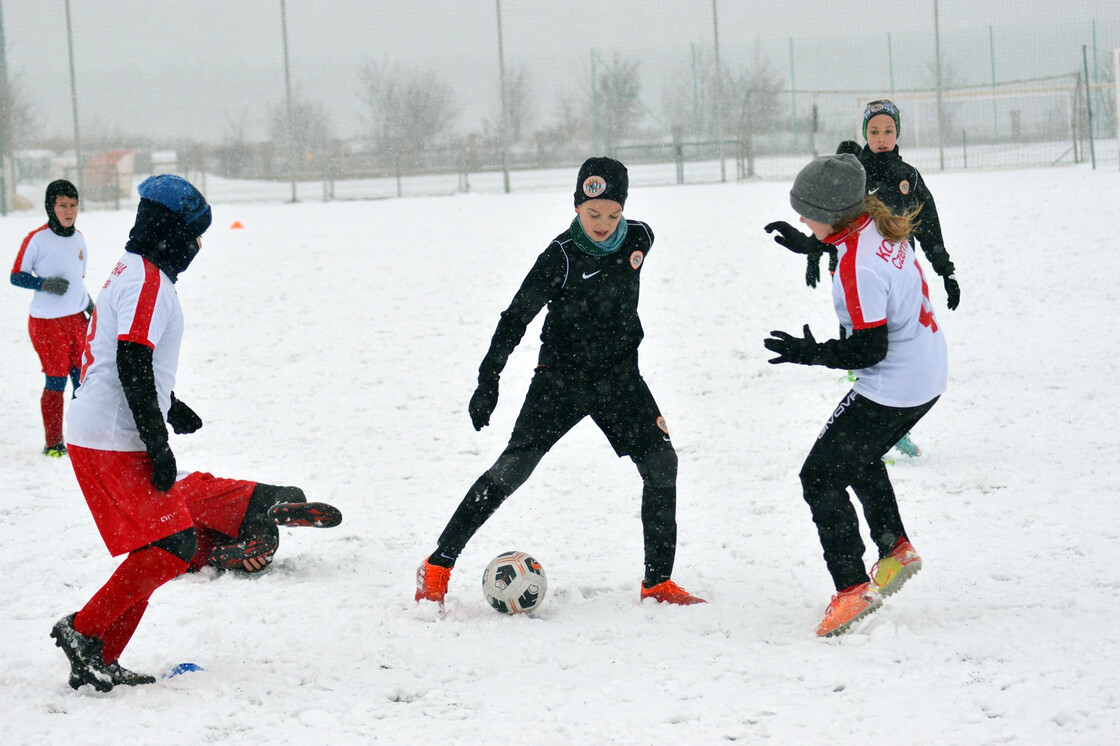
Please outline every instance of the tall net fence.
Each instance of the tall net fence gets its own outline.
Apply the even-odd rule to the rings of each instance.
[[[833,152],[841,140],[861,141],[861,113],[868,100],[891,97],[902,110],[900,150],[923,171],[1063,165],[1092,161],[1098,168],[1120,168],[1117,140],[1120,8],[1115,2],[922,0],[871,12],[865,2],[685,0],[575,0],[559,5],[521,0],[415,0],[405,3],[370,0],[197,0],[189,4],[120,0],[1,0],[0,139],[4,154],[2,208],[37,205],[45,182],[62,176],[79,183],[86,206],[135,200],[135,182],[150,173],[178,171],[201,183],[211,200],[339,200],[567,186],[572,168],[591,154],[612,154],[636,169],[643,184],[677,184],[790,177],[814,154]]]

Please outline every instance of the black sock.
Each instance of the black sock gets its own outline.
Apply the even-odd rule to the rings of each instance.
[[[457,557],[451,557],[437,549],[428,559],[429,564],[450,569],[454,567]]]

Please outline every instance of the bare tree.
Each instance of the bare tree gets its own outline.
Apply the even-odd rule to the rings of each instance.
[[[388,64],[368,61],[359,73],[361,97],[367,108],[373,140],[379,148],[397,158],[408,154],[415,163],[420,155],[430,149],[443,137],[449,134],[452,123],[458,114],[452,88],[433,69],[423,72],[403,71]]]
[[[298,89],[292,92],[291,113],[291,130],[290,134],[287,103],[282,101],[270,108],[269,121],[269,134],[272,142],[280,152],[292,154],[305,169],[315,158],[323,157],[329,150],[332,139],[331,127],[324,107],[319,103],[305,99]]]
[[[556,103],[556,111],[551,120],[556,122],[555,126],[538,129],[534,135],[538,164],[545,165],[567,160],[579,160],[585,158],[590,151],[593,135],[589,110],[590,92],[581,92],[560,97]]]
[[[777,125],[780,110],[779,97],[783,82],[771,73],[767,65],[763,63],[752,67],[745,67],[725,72],[722,89],[724,96],[724,131],[735,133],[742,139],[756,136]]]
[[[598,129],[604,151],[609,153],[628,136],[632,137],[643,115],[640,97],[641,87],[638,61],[633,59],[621,59],[616,53],[611,62],[596,79],[597,95],[593,97],[592,105],[598,109],[592,112],[592,120],[598,122]]]
[[[745,140],[763,132],[776,124],[779,110],[778,97],[783,82],[773,75],[764,61],[722,71],[722,81],[717,78],[719,74],[712,58],[700,51],[693,62],[679,68],[673,75],[664,93],[664,105],[671,125],[674,129],[713,139],[719,131]],[[716,116],[722,116],[721,127],[717,127]],[[716,99],[722,94],[722,107]]]
[[[526,135],[532,120],[532,106],[533,100],[530,78],[523,64],[517,70],[506,73],[505,89],[508,125],[509,129],[508,136],[510,144],[520,143]],[[486,140],[495,142],[499,140],[501,121],[501,109],[492,116],[484,118],[482,124],[482,135]]]
[[[533,99],[530,79],[523,63],[517,70],[506,74],[506,95],[507,111],[510,142],[515,143],[521,142],[532,122],[532,109]]]
[[[2,124],[7,145],[10,150],[17,150],[32,143],[40,130],[39,117],[24,88],[22,76],[18,75],[9,79],[7,87],[8,99],[4,107]]]

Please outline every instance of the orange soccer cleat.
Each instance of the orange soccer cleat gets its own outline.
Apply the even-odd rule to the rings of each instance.
[[[817,628],[816,634],[821,637],[835,636],[848,632],[856,622],[879,609],[882,605],[882,601],[878,593],[872,588],[870,583],[863,583],[838,592],[832,597],[824,618]]]
[[[641,600],[652,599],[660,603],[667,603],[677,605],[688,605],[706,603],[706,600],[690,594],[681,587],[671,580],[666,580],[649,588],[641,586]]]
[[[416,577],[417,581],[417,588],[415,596],[416,601],[426,600],[435,602],[442,606],[447,592],[450,572],[452,568],[448,568],[434,565],[426,559],[418,568]]]
[[[889,596],[898,591],[907,580],[918,572],[922,566],[922,560],[907,539],[901,537],[887,556],[882,558],[874,565],[870,574],[872,588],[884,597]]]

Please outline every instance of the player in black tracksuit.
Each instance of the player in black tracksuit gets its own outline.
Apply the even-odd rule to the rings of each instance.
[[[653,242],[653,233],[644,222],[620,218],[628,187],[626,167],[610,158],[591,158],[580,169],[575,197],[577,216],[569,228],[553,240],[537,260],[501,318],[479,371],[479,384],[468,408],[476,430],[486,426],[497,402],[499,374],[530,323],[547,304],[537,368],[505,451],[469,490],[439,538],[437,550],[419,567],[416,599],[443,602],[449,572],[467,542],[508,496],[523,484],[551,446],[587,415],[605,434],[618,455],[632,458],[643,480],[642,510],[645,552],[645,572],[641,596],[680,605],[701,602],[671,581],[676,545],[675,517],[677,458],[663,417],[638,368],[638,347],[644,335],[637,311],[641,269]]]
[[[902,160],[897,145],[887,152],[873,152],[867,144],[861,148],[855,141],[844,141],[836,153],[850,152],[858,157],[867,175],[867,192],[876,196],[893,214],[901,215],[918,210],[914,235],[935,273],[942,278],[947,296],[947,305],[950,310],[955,310],[959,302],[960,291],[954,275],[955,268],[944,245],[939,218],[933,197],[919,171],[914,167]],[[830,254],[829,272],[835,272],[835,252]]]

